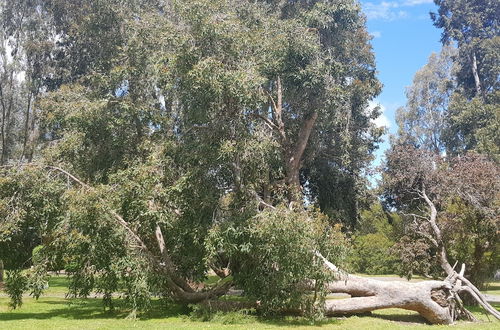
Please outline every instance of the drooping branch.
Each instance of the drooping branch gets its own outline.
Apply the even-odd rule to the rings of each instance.
[[[135,242],[137,247],[145,256],[156,270],[165,275],[166,280],[169,290],[172,292],[174,300],[184,303],[196,303],[204,300],[216,298],[226,293],[232,285],[232,281],[220,282],[210,290],[198,292],[193,290],[186,280],[179,276],[178,272],[167,251],[163,234],[159,225],[156,226],[155,235],[161,255],[161,258],[155,255],[148,247],[141,238],[118,213],[110,208],[105,209],[113,218],[119,226],[123,228],[126,232]],[[56,166],[29,163],[31,164],[11,165],[5,165],[0,167],[34,167],[50,169],[61,173],[82,187],[91,191],[95,191],[95,189],[64,169]],[[103,204],[107,205],[106,201],[98,197]]]

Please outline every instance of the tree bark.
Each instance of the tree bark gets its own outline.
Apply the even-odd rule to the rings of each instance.
[[[26,153],[27,146],[30,136],[30,120],[33,120],[30,116],[32,104],[32,93],[30,92],[28,96],[28,98],[25,116],[24,126],[24,130],[22,146],[20,158],[20,162],[22,162],[25,157]]]
[[[303,123],[299,132],[295,147],[288,150],[287,169],[287,173],[286,182],[292,189],[296,190],[300,190],[300,183],[299,176],[300,170],[302,163],[302,158],[308,143],[310,135],[312,131],[314,125],[318,117],[318,113],[314,112]]]
[[[476,96],[480,96],[482,92],[481,84],[478,72],[477,61],[476,54],[477,53],[473,52],[471,58],[472,56],[472,71],[474,79],[476,92]]]
[[[318,117],[318,113],[314,112],[304,117],[303,121],[298,134],[296,142],[292,140],[286,133],[285,124],[283,118],[283,91],[280,77],[278,77],[276,83],[276,93],[277,101],[269,94],[271,102],[272,116],[272,120],[268,118],[258,115],[268,126],[276,131],[279,135],[282,152],[285,162],[285,167],[286,171],[284,180],[291,192],[290,201],[296,201],[300,195],[300,180],[299,176],[302,163],[302,158],[308,143],[313,128]]]
[[[450,305],[447,299],[451,294],[452,285],[445,281],[426,281],[415,283],[391,281],[381,281],[349,275],[345,280],[341,280],[329,284],[328,290],[333,293],[345,293],[349,294],[353,297],[349,299],[331,300],[327,300],[325,304],[325,314],[329,316],[362,313],[380,309],[391,308],[400,308],[417,312],[428,321],[433,324],[449,324],[453,323],[452,313],[450,311]]]

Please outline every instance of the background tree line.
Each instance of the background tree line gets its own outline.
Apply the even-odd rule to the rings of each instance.
[[[498,176],[500,116],[499,89],[498,77],[500,72],[498,15],[500,7],[496,1],[435,1],[439,12],[430,14],[435,26],[442,29],[442,39],[443,47],[440,53],[431,55],[426,65],[415,74],[412,85],[407,88],[407,104],[397,111],[398,134],[391,139],[391,147],[386,155],[381,188],[382,200],[386,210],[400,211],[403,225],[394,248],[402,262],[399,267],[399,273],[406,275],[419,274],[432,277],[439,276],[442,271],[439,265],[437,249],[428,220],[426,202],[420,193],[425,189],[433,195],[428,197],[436,204],[438,214],[437,218],[450,261],[465,262],[471,267],[465,273],[479,285],[483,285],[499,266],[499,247],[498,243],[499,209]]]

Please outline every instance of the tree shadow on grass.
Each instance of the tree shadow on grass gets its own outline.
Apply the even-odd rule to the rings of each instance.
[[[18,310],[5,312],[0,312],[0,322],[7,321],[33,319],[41,320],[46,319],[59,318],[71,320],[104,319],[114,319],[121,320],[127,318],[130,314],[132,310],[125,307],[125,303],[121,300],[115,300],[115,308],[112,310],[105,310],[101,299],[91,298],[87,299],[52,300],[48,299],[42,299],[38,302],[30,303],[30,306],[25,306],[25,313],[22,305]],[[145,320],[159,318],[177,317],[185,314],[189,311],[185,306],[173,304],[166,306],[158,301],[153,301],[151,310],[137,314],[136,320]],[[38,312],[33,310],[38,303],[45,305],[51,305],[55,307],[45,308]]]
[[[390,313],[372,313],[371,317],[383,320],[396,322],[400,323],[417,324],[421,324],[425,325],[429,324],[422,316],[415,312],[416,313],[405,313],[402,309],[400,314],[396,313],[398,312]]]
[[[259,323],[271,326],[286,327],[322,327],[326,327],[334,325],[341,325],[344,319],[332,318],[327,317],[323,319],[314,321],[306,317],[298,316],[284,316],[266,317],[260,316],[255,320]]]

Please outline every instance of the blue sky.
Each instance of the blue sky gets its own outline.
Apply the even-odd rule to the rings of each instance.
[[[430,10],[436,13],[437,9],[432,0],[404,0],[384,1],[372,0],[368,1],[360,0],[363,10],[367,17],[368,31],[374,36],[372,43],[376,56],[378,76],[384,86],[382,92],[374,103],[380,105],[384,111],[382,116],[377,120],[378,124],[388,126],[390,133],[396,133],[395,112],[398,107],[405,104],[405,87],[410,85],[416,71],[426,64],[429,55],[433,52],[437,52],[441,49],[440,38],[441,31],[434,27],[429,15]],[[381,157],[388,146],[386,136],[385,141],[378,150],[375,165],[379,165]]]

